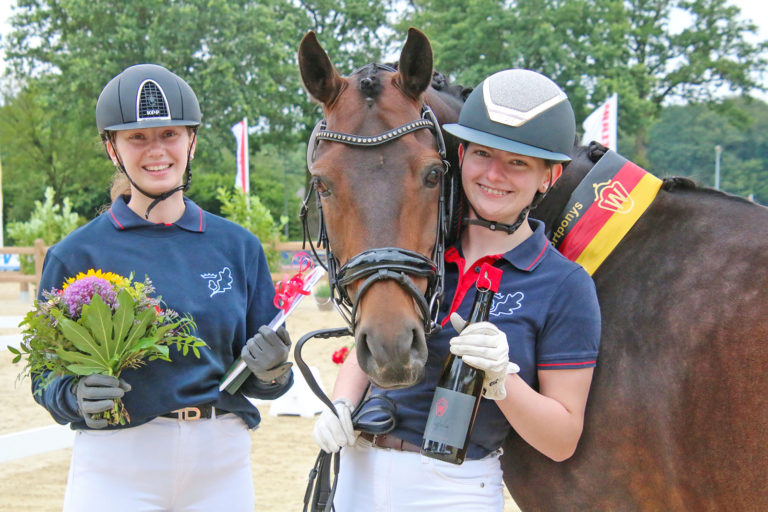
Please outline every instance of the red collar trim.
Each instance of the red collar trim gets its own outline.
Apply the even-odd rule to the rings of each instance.
[[[451,247],[446,251],[445,258],[445,262],[457,264],[460,276],[449,312],[440,325],[444,326],[447,324],[452,313],[457,311],[469,290],[475,285],[479,276],[480,267],[485,263],[492,264],[501,259],[503,255],[487,255],[482,257],[467,269],[465,273],[461,274],[461,270],[465,268],[465,260],[460,254],[456,247]]]
[[[118,221],[111,207],[110,206],[109,212],[111,216],[114,221],[119,227],[122,231],[123,230],[125,229],[123,225]]]

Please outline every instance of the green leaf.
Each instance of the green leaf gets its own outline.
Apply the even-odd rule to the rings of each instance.
[[[97,366],[91,366],[87,364],[72,364],[65,367],[69,370],[78,375],[88,375],[100,373],[104,371],[104,369]]]
[[[113,338],[114,348],[111,352],[115,358],[122,341],[129,332],[134,320],[134,301],[127,291],[123,288],[118,295],[117,299],[119,305],[113,317]]]
[[[105,357],[104,348],[97,343],[86,328],[67,318],[62,317],[59,321],[63,335],[78,349],[92,357],[92,360],[97,361],[107,366],[109,358]]]
[[[110,360],[115,352],[111,350],[112,332],[112,313],[110,309],[98,294],[94,294],[89,305],[83,306],[82,321],[90,330],[97,342],[101,347],[106,360]]]
[[[133,347],[137,340],[139,340],[144,337],[149,325],[154,319],[156,316],[155,310],[148,309],[139,314],[138,319],[138,323],[133,325],[128,335],[120,344],[120,348],[118,352],[121,360],[125,356],[134,353]]]
[[[175,322],[174,324],[167,324],[160,327],[155,331],[154,336],[158,338],[158,339],[162,339],[166,333],[176,326]]]
[[[137,352],[144,349],[153,348],[158,349],[162,347],[161,345],[154,346],[161,340],[154,336],[138,339],[131,348],[131,352]]]
[[[63,360],[70,363],[81,363],[81,364],[98,368],[100,372],[111,370],[109,364],[102,364],[90,357],[77,351],[71,351],[60,348],[56,350],[56,354]]]

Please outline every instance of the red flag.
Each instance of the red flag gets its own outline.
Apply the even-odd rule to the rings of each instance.
[[[232,132],[236,139],[237,146],[236,155],[236,165],[237,169],[235,181],[235,187],[241,189],[245,195],[249,195],[249,167],[248,144],[248,127],[247,118],[243,118],[243,120],[232,126]]]

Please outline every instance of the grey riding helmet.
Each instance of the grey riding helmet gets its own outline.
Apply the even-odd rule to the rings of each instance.
[[[198,126],[201,122],[201,111],[195,94],[191,88],[183,79],[161,66],[153,64],[139,64],[127,68],[115,77],[104,87],[97,101],[96,112],[97,126],[100,134],[104,138],[105,132],[139,128],[150,128],[168,126]]]
[[[466,141],[522,155],[536,157],[556,162],[570,161],[569,153],[574,144],[576,132],[574,113],[566,94],[550,79],[534,71],[523,69],[509,69],[491,75],[472,91],[461,110],[458,123],[443,125],[446,131]]]

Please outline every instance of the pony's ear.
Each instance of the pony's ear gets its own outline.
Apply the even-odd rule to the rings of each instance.
[[[398,67],[401,85],[403,92],[416,99],[425,91],[432,81],[433,56],[431,46],[427,37],[421,31],[410,27],[407,38],[401,53]]]
[[[342,86],[343,80],[332,64],[327,54],[320,45],[314,32],[310,31],[303,38],[299,47],[298,58],[301,77],[305,88],[314,99],[325,106],[332,103],[336,98]]]

